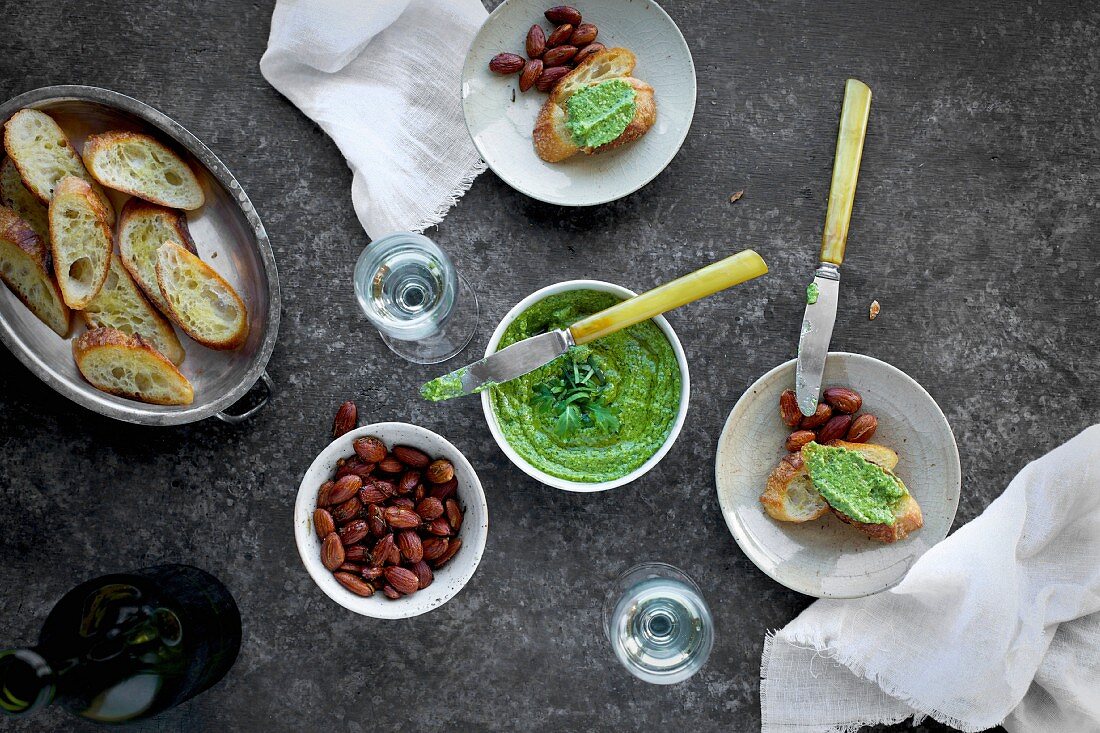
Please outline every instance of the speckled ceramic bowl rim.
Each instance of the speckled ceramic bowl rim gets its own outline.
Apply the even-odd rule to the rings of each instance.
[[[613,489],[632,482],[644,475],[660,462],[669,451],[678,437],[684,424],[689,407],[690,389],[690,380],[686,354],[677,336],[668,321],[661,315],[652,319],[669,341],[675,354],[681,375],[680,403],[676,421],[661,447],[643,464],[629,474],[613,480],[593,483],[577,482],[553,476],[533,466],[509,445],[501,430],[493,409],[488,391],[481,393],[483,411],[490,431],[501,450],[520,469],[533,478],[546,485],[563,490],[582,493],[591,493]],[[504,317],[493,333],[485,352],[486,356],[494,353],[507,327],[525,310],[548,296],[567,291],[588,289],[612,293],[626,298],[633,297],[636,293],[622,286],[600,280],[569,280],[544,287],[534,292],[516,304]]]
[[[438,608],[455,596],[473,576],[483,555],[488,531],[488,508],[483,488],[475,470],[459,449],[442,436],[420,426],[399,422],[381,422],[360,427],[332,441],[314,460],[304,475],[297,494],[294,510],[294,530],[297,549],[307,572],[322,591],[342,607],[361,615],[381,619],[397,619],[414,617]],[[459,483],[458,494],[466,507],[466,518],[471,519],[471,506],[478,506],[485,519],[483,523],[464,522],[459,536],[463,539],[463,547],[448,564],[447,568],[461,569],[459,576],[445,588],[439,581],[407,597],[391,601],[377,593],[371,597],[360,597],[343,588],[321,562],[312,520],[322,469],[339,459],[353,454],[352,442],[357,438],[370,435],[377,436],[392,449],[392,434],[395,427],[420,437],[438,441],[444,448],[442,457],[451,461],[460,472],[467,472],[472,480]],[[408,440],[408,444],[418,447],[415,440]]]
[[[778,583],[798,592],[822,598],[854,598],[868,596],[888,589],[900,583],[907,573],[908,569],[887,583],[866,592],[846,593],[815,593],[810,589],[792,585],[789,580],[776,571],[776,567],[761,558],[746,537],[742,536],[740,525],[736,520],[737,506],[728,501],[720,489],[718,453],[726,443],[727,433],[733,430],[735,421],[747,400],[753,396],[758,385],[769,383],[778,373],[795,368],[798,359],[791,359],[772,368],[746,388],[728,415],[717,443],[715,463],[715,480],[716,492],[725,523],[742,552],[763,572]],[[858,353],[829,351],[827,357],[869,362],[889,373],[900,381],[906,382],[917,391],[925,396],[936,408],[942,421],[954,466],[954,473],[958,478],[953,492],[954,500],[950,507],[951,521],[947,522],[948,527],[941,536],[936,537],[934,545],[946,537],[959,503],[961,484],[961,463],[956,440],[948,422],[937,402],[917,381],[900,369],[884,361]]]

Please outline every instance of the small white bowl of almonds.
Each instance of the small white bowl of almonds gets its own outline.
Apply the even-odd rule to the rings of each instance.
[[[457,594],[473,576],[484,550],[488,526],[487,506],[482,486],[472,466],[453,444],[430,430],[406,423],[384,422],[347,430],[355,421],[353,403],[345,403],[337,417],[336,438],[312,463],[301,482],[294,509],[295,536],[299,553],[310,576],[329,597],[351,611],[374,618],[393,619],[417,616],[437,608]]]

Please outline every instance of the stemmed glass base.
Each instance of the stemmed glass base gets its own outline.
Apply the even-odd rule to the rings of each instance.
[[[479,307],[474,290],[462,276],[456,273],[457,287],[455,302],[450,314],[434,334],[417,340],[400,340],[380,331],[379,334],[382,340],[394,353],[411,362],[421,364],[433,364],[445,361],[457,355],[468,345],[476,331],[479,320]]]

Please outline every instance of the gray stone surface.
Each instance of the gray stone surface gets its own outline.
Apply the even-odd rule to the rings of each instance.
[[[431,236],[450,252],[478,289],[484,320],[468,355],[482,350],[492,327],[513,303],[537,287],[567,278],[595,277],[642,290],[743,247],[755,247],[773,267],[769,277],[671,315],[690,358],[693,386],[690,418],[676,446],[658,468],[633,486],[593,497],[544,489],[510,465],[491,441],[476,400],[426,407],[413,388],[437,370],[406,365],[391,355],[359,315],[350,287],[353,261],[367,242],[350,206],[348,170],[332,142],[265,83],[258,70],[271,12],[270,3],[66,3],[6,0],[0,4],[0,99],[50,83],[101,85],[142,99],[181,121],[225,160],[252,197],[271,234],[283,284],[284,318],[270,369],[280,391],[268,409],[243,429],[209,421],[177,429],[145,429],[111,422],[65,402],[0,349],[0,629],[3,642],[30,642],[52,603],[77,580],[109,571],[165,561],[194,562],[227,581],[246,618],[243,652],[229,678],[203,696],[137,730],[640,730],[751,730],[759,727],[759,658],[764,631],[784,625],[811,601],[765,578],[738,550],[724,524],[714,495],[712,460],[721,424],[744,387],[795,352],[802,287],[814,265],[827,192],[843,79],[856,75],[875,90],[834,347],[882,357],[918,379],[940,403],[957,435],[965,477],[956,527],[978,515],[1024,464],[1088,426],[1100,410],[1096,353],[1100,166],[1098,8],[1086,2],[879,3],[668,1],[666,7],[685,33],[697,63],[699,98],[693,128],[681,153],[658,179],[624,201],[573,211],[526,199],[487,172]],[[342,611],[316,589],[297,559],[289,520],[294,492],[305,468],[326,441],[334,408],[348,397],[358,401],[364,420],[404,419],[444,433],[467,453],[484,481],[493,520],[484,560],[470,586],[445,607],[415,621],[377,622]],[[712,660],[694,679],[670,688],[647,687],[618,668],[600,631],[600,601],[614,574],[649,558],[681,565],[700,583],[716,613],[718,637]],[[70,718],[55,709],[5,730],[72,729]],[[873,324],[865,315],[875,297],[884,310]]]

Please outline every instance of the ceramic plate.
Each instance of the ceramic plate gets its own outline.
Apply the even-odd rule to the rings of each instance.
[[[591,0],[575,3],[585,21],[599,26],[598,41],[609,47],[620,46],[630,49],[638,60],[633,76],[649,83],[655,90],[657,121],[643,138],[623,147],[595,155],[580,155],[552,165],[539,159],[533,147],[532,132],[537,114],[548,96],[533,88],[526,93],[519,92],[518,75],[502,76],[488,71],[488,61],[499,52],[523,53],[525,35],[532,24],[539,22],[548,33],[554,27],[542,14],[552,3],[534,0],[505,0],[487,19],[471,44],[462,73],[462,102],[466,123],[478,152],[498,176],[524,194],[549,203],[576,206],[596,205],[623,197],[645,185],[668,165],[685,139],[693,116],[696,97],[696,78],[690,51],[675,22],[652,0]]]
[[[822,385],[849,386],[863,395],[862,413],[874,414],[880,422],[872,441],[894,448],[900,459],[895,471],[922,508],[924,526],[902,541],[890,545],[875,542],[830,515],[802,524],[776,522],[765,513],[758,499],[770,472],[786,452],[782,447],[790,430],[779,420],[778,401],[782,390],[794,388],[795,360],[784,363],[761,377],[745,392],[730,413],[719,441],[715,468],[718,496],[724,518],[740,548],[759,568],[782,585],[811,596],[840,598],[870,595],[897,584],[920,555],[946,537],[957,511],[961,482],[959,454],[950,426],[936,402],[918,383],[897,368],[865,355],[832,352],[828,356]]]

